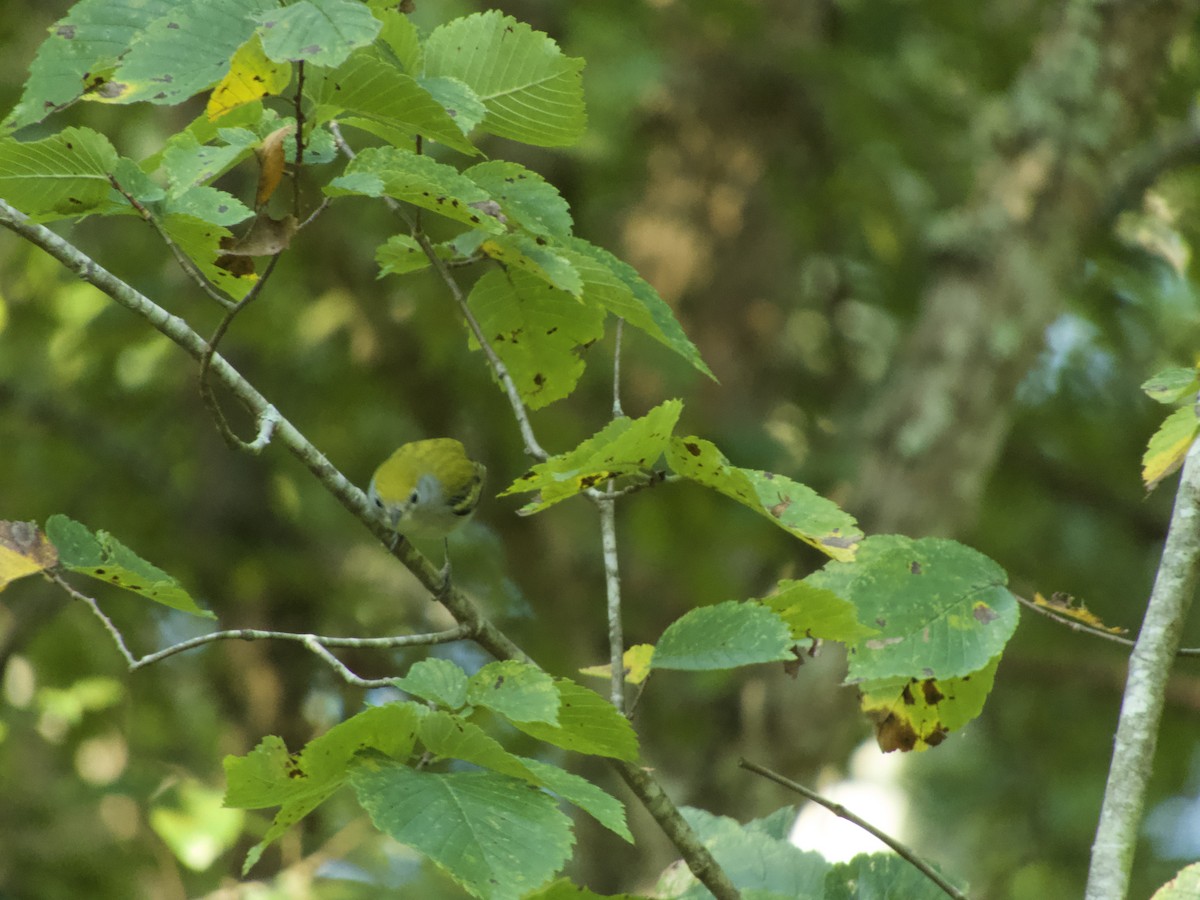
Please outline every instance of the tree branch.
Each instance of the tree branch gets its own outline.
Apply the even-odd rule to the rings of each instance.
[[[465,594],[453,587],[446,591],[439,571],[407,541],[394,541],[395,532],[374,513],[363,491],[354,485],[285,417],[224,358],[212,352],[208,370],[260,421],[269,416],[274,422],[275,439],[296,456],[334,497],[381,541],[446,608],[477,644],[499,659],[516,659],[534,664],[524,651],[480,612]],[[40,247],[73,273],[143,319],[199,361],[209,352],[209,344],[184,321],[161,307],[85,255],[73,245],[0,199],[0,225]],[[736,900],[739,895],[732,883],[651,774],[630,763],[612,759],[615,768],[677,847],[690,870],[720,900]],[[535,440],[529,450],[545,454]]]
[[[1184,463],[1162,556],[1142,626],[1131,656],[1102,808],[1093,845],[1086,894],[1087,900],[1107,900],[1126,896],[1152,766],[1171,663],[1180,644],[1183,627],[1200,578],[1200,441],[1191,446]]]

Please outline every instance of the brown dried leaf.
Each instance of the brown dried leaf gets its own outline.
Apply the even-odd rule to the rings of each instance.
[[[285,167],[285,141],[295,130],[295,123],[289,123],[268,135],[255,150],[260,168],[260,172],[255,201],[256,209],[261,208],[271,197],[281,182]]]

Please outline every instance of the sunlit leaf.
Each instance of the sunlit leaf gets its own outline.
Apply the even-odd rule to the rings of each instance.
[[[1082,603],[1072,596],[1058,592],[1054,592],[1048,601],[1041,593],[1034,593],[1033,601],[1036,605],[1052,611],[1058,616],[1075,620],[1092,628],[1114,634],[1123,634],[1128,630],[1119,626],[1108,626]]]
[[[637,738],[628,720],[605,699],[594,692],[566,679],[559,679],[555,681],[560,695],[559,726],[553,726],[538,722],[512,722],[518,729],[540,740],[571,751],[620,759],[630,762],[636,761],[638,756]]]
[[[781,580],[776,591],[762,600],[763,604],[776,611],[791,630],[794,639],[806,637],[834,640],[849,643],[869,635],[876,634],[877,630],[859,622],[857,609],[853,603],[830,590],[818,587],[806,580]]]
[[[652,660],[655,648],[650,644],[638,644],[627,648],[624,652],[622,658],[625,682],[631,684],[642,684],[650,674]],[[604,664],[580,669],[581,674],[607,679],[611,679],[611,664]]]
[[[572,450],[535,465],[503,492],[502,496],[515,493],[536,492],[537,498],[522,509],[525,514],[539,511],[592,487],[600,486],[611,479],[648,471],[660,458],[666,449],[672,433],[682,411],[682,401],[669,399],[637,419],[625,417],[614,419],[598,432]]]
[[[1165,404],[1174,404],[1196,394],[1200,389],[1200,375],[1196,368],[1172,368],[1156,374],[1141,385],[1142,390],[1152,399]]]
[[[1200,423],[1194,405],[1188,404],[1177,409],[1168,416],[1150,439],[1142,461],[1142,477],[1147,490],[1152,490],[1164,479],[1180,468],[1200,429]]]
[[[586,367],[580,353],[604,334],[604,310],[580,303],[570,295],[521,270],[491,270],[476,281],[469,296],[469,304],[492,348],[506,365],[522,398],[530,408],[539,409],[570,394]]]
[[[263,50],[260,38],[256,35],[238,48],[230,60],[228,69],[211,93],[206,109],[209,120],[216,120],[241,107],[265,97],[279,95],[290,83],[292,72],[291,64],[286,62],[274,62],[267,57]]]
[[[863,535],[852,516],[807,486],[780,475],[732,466],[718,448],[710,442],[696,437],[672,438],[667,454],[668,465],[678,474],[730,497],[771,521],[779,527],[837,560],[851,560]]]

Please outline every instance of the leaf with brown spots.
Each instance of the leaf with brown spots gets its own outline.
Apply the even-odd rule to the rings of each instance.
[[[531,514],[577,494],[589,487],[599,486],[611,479],[646,474],[663,454],[682,410],[682,401],[669,399],[638,419],[618,418],[573,450],[539,464],[515,481],[501,496],[517,493],[537,492],[536,497],[521,510],[525,514]]]
[[[998,656],[980,670],[962,677],[942,680],[931,678],[904,678],[875,681],[859,684],[861,709],[874,725],[878,744],[883,752],[925,750],[941,743],[949,733],[962,727],[979,714],[991,689],[999,660]]]
[[[684,477],[717,491],[751,509],[794,536],[838,560],[853,560],[856,546],[863,536],[852,516],[805,485],[781,475],[733,466],[714,444],[696,437],[674,438],[668,453],[668,463],[673,470]]]
[[[1068,594],[1061,592],[1054,592],[1048,600],[1039,593],[1034,593],[1033,602],[1037,605],[1049,609],[1059,616],[1075,620],[1092,628],[1112,634],[1126,634],[1127,629],[1117,626],[1108,626],[1098,617],[1089,610],[1083,602]]]

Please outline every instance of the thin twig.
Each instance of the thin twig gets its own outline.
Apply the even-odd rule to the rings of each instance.
[[[210,281],[189,256],[179,247],[149,210],[120,184],[114,175],[110,175],[109,180],[112,185],[153,229],[168,248],[186,275],[193,280],[204,293],[226,309],[231,309],[236,305],[236,301]]]
[[[212,643],[229,640],[249,641],[266,640],[298,642],[309,648],[320,647],[322,658],[337,661],[329,652],[329,648],[356,649],[393,649],[422,646],[431,646],[468,639],[472,636],[469,626],[460,625],[438,632],[370,638],[356,638],[285,632],[257,629],[228,629],[191,638],[137,658],[129,649],[121,633],[94,598],[76,589],[57,572],[51,571],[47,576],[73,598],[82,602],[96,615],[110,635],[131,671],[142,669],[175,655]],[[346,679],[355,685],[374,687],[389,684],[390,679],[381,679],[368,683],[352,673],[338,660],[335,669],[352,675]]]
[[[100,608],[97,602],[93,598],[78,591],[61,577],[58,572],[51,570],[45,576],[57,584],[71,596],[85,604],[101,622],[110,635],[119,652],[132,670],[138,665],[138,661],[128,648],[120,631],[111,620]]]
[[[263,274],[241,301],[227,311],[207,343],[206,349],[200,360],[199,387],[202,399],[220,433],[231,448],[256,453],[260,451],[253,449],[255,443],[244,441],[236,435],[229,424],[212,389],[209,379],[210,364],[222,339],[236,316],[259,296],[282,255],[282,251],[272,256]]]
[[[376,514],[363,491],[349,481],[286,417],[280,415],[275,427],[275,440],[292,452],[334,498],[363,523],[379,541],[437,598],[477,644],[496,658],[532,662],[519,646],[482,614],[465,594],[451,585],[448,590],[439,571],[407,541],[394,542],[394,531]],[[0,225],[38,246],[67,269],[149,323],[198,361],[210,352],[207,342],[180,317],[174,316],[91,259],[66,240],[0,199]],[[737,900],[738,892],[705,845],[697,837],[653,775],[632,763],[611,759],[612,764],[679,851],[691,871],[720,900]],[[219,354],[211,353],[209,370],[253,415],[263,416],[272,404]]]
[[[614,419],[623,418],[624,414],[620,397],[620,367],[624,319],[618,316],[616,325],[613,370],[613,401],[612,412]]]
[[[744,759],[739,759],[739,766],[789,789],[826,808],[838,816],[858,826],[885,844],[920,871],[948,895],[959,900],[967,900],[967,896],[947,880],[928,863],[903,843],[872,825],[843,806],[798,783],[786,778],[771,770]]]
[[[613,706],[624,715],[625,712],[625,692],[624,651],[621,604],[621,587],[615,523],[615,502],[610,499],[595,500],[599,512],[606,587],[608,631],[609,636],[611,677],[610,696]]]
[[[1057,613],[1054,609],[1037,603],[1014,593],[1013,595],[1020,604],[1074,631],[1093,635],[1127,647],[1135,646],[1134,640],[1104,630]],[[1177,650],[1176,656],[1187,657],[1200,656],[1200,648],[1190,647]]]
[[[418,219],[408,215],[402,204],[393,198],[385,196],[383,199],[390,209],[403,219],[435,271],[446,285],[453,299],[506,395],[515,416],[527,454],[542,462],[550,456],[541,446],[534,434],[527,410],[513,379],[506,366],[490,344],[467,302],[466,295],[454,277],[447,262],[438,255],[431,241],[421,228],[419,219],[420,209],[416,208]],[[330,122],[330,130],[340,151],[350,159],[354,159],[356,154],[343,137],[336,122]]]
[[[303,93],[306,69],[304,60],[300,60],[297,65],[297,85],[293,97],[293,103],[296,125],[294,136],[295,140],[295,155],[294,176],[292,182],[293,192],[293,214],[298,221],[301,215],[300,177],[303,170],[303,162],[305,147],[303,131],[305,121],[303,107]]]

